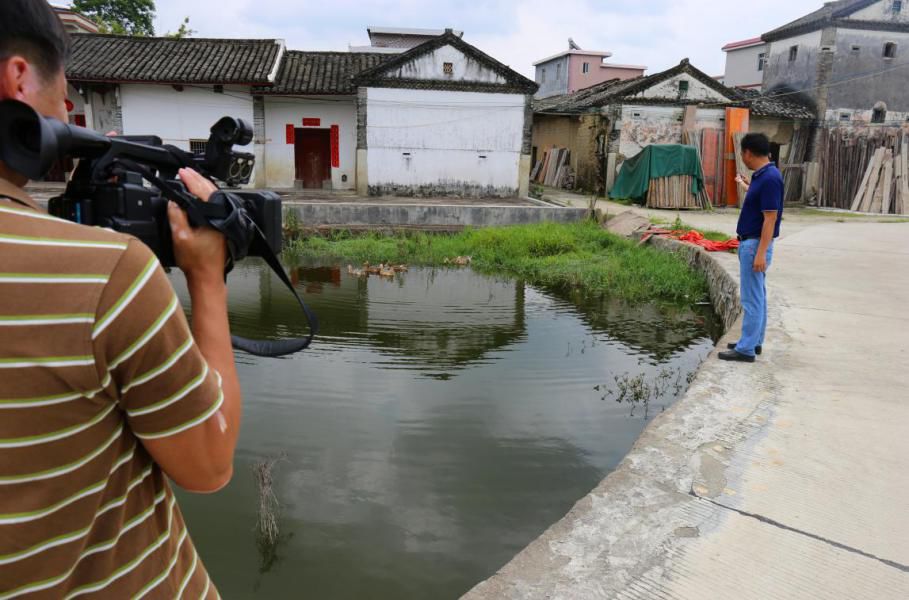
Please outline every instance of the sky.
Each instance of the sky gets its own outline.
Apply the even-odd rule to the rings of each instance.
[[[391,26],[464,30],[465,40],[525,75],[533,76],[533,62],[566,49],[569,36],[584,49],[611,51],[610,62],[647,65],[649,74],[673,66],[686,56],[698,68],[716,76],[724,71],[725,57],[720,47],[729,42],[754,37],[819,8],[824,0],[769,0],[737,3],[717,0],[318,0],[156,0],[157,16],[155,24],[158,34],[176,30],[187,15],[197,37],[264,37],[285,39],[289,48],[304,50],[346,50],[349,45],[368,45],[366,26]]]

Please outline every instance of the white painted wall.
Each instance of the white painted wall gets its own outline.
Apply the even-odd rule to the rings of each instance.
[[[860,20],[873,21],[886,21],[905,22],[909,21],[909,3],[904,1],[902,5],[902,10],[898,13],[893,13],[893,0],[879,0],[879,1],[848,16],[847,18]]]
[[[354,190],[356,186],[356,98],[347,96],[333,97],[277,97],[265,96],[265,184],[271,188],[288,188],[294,186],[295,170],[294,144],[286,144],[286,124],[292,124],[296,127],[302,127],[302,118],[319,118],[321,122],[320,128],[328,129],[335,124],[339,126],[339,151],[340,167],[331,169],[332,189]]]
[[[466,56],[459,50],[449,45],[445,45],[428,54],[421,55],[398,69],[388,73],[387,77],[396,78],[462,81],[504,84],[506,80],[501,75]],[[447,61],[453,64],[453,72],[451,76],[444,74],[443,66]]]
[[[146,134],[156,134],[166,143],[188,150],[190,139],[209,139],[211,125],[224,116],[240,117],[252,125],[253,121],[253,102],[248,88],[225,86],[224,93],[214,93],[211,86],[203,87],[185,87],[183,92],[177,92],[171,85],[133,84],[122,84],[120,88],[123,134],[127,135]],[[253,151],[250,145],[245,151]]]
[[[467,186],[493,187],[514,194],[518,187],[518,176],[524,117],[524,96],[520,94],[504,94],[377,88],[368,88],[367,95],[368,182],[370,186],[422,186],[437,185],[450,187]]]
[[[763,79],[763,70],[758,70],[760,54],[767,52],[768,47],[765,43],[749,47],[726,51],[726,63],[723,84],[732,87],[749,87],[755,89],[760,89]]]
[[[674,100],[679,98],[679,82],[684,81],[688,81],[689,89],[685,99],[724,102],[729,101],[724,95],[719,93],[693,77],[685,73],[682,73],[673,77],[656,85],[650,87],[635,96],[639,98],[654,99],[670,99]]]

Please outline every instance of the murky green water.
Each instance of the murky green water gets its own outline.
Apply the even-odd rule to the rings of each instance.
[[[197,547],[224,598],[454,599],[491,574],[560,517],[618,463],[651,418],[675,400],[687,384],[686,377],[709,352],[718,325],[711,313],[560,297],[509,279],[482,276],[467,270],[413,269],[394,280],[350,277],[343,268],[294,269],[293,277],[322,321],[322,334],[311,350],[283,360],[238,356],[245,406],[234,481],[215,496],[180,496]],[[301,334],[296,305],[259,264],[249,261],[230,276],[234,331],[246,335]],[[281,538],[274,554],[262,556],[255,540],[257,493],[251,467],[257,461],[284,453],[274,472]],[[646,405],[615,401],[620,392],[614,378],[639,376],[658,389]]]

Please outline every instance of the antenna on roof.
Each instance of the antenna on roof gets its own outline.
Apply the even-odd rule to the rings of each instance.
[[[569,50],[581,50],[580,46],[570,37],[568,38]]]

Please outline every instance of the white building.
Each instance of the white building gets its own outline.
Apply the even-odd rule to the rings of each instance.
[[[361,195],[416,195],[503,196],[526,195],[529,182],[532,97],[537,88],[536,84],[465,42],[450,29],[443,34],[360,74],[354,80],[359,89],[358,156],[358,190]]]
[[[287,51],[274,85],[257,87],[253,92],[263,98],[265,152],[264,157],[264,186],[275,188],[297,187],[315,189],[354,190],[357,186],[357,89],[352,79],[356,74],[385,60],[384,54],[345,52],[313,52]]]
[[[104,35],[76,34],[72,40],[72,52],[66,68],[75,110],[82,110],[82,116],[73,121],[85,120],[86,125],[100,132],[114,131],[126,135],[156,134],[167,144],[198,152],[203,150],[213,124],[224,116],[239,117],[254,125],[255,135],[252,149],[260,165],[264,155],[264,116],[262,101],[254,99],[251,91],[254,86],[273,84],[285,52],[283,40],[252,40],[178,39]],[[255,184],[265,183],[258,163],[253,175]]]
[[[753,89],[761,91],[765,67],[767,60],[767,44],[759,37],[727,44],[722,49],[726,54],[726,66],[722,82],[725,86]]]
[[[194,151],[203,151],[212,124],[227,114],[253,123],[256,166],[251,183],[254,187],[353,190],[366,194],[509,196],[526,194],[530,157],[531,97],[537,85],[461,40],[459,33],[448,30],[417,46],[392,55],[380,52],[315,52],[285,51],[282,40],[234,40],[146,38],[104,35],[76,35],[67,71],[74,100],[73,119],[103,132],[114,130],[126,135],[156,134],[167,144]]]

